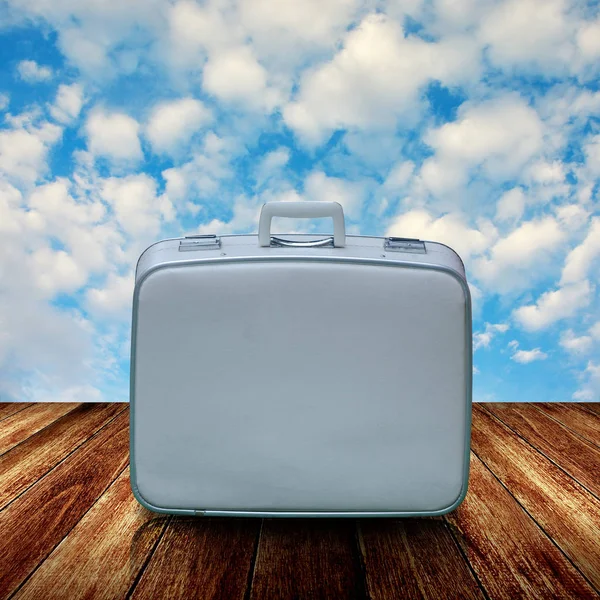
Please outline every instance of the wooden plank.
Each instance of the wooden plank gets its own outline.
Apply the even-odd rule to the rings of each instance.
[[[600,415],[596,415],[588,410],[584,408],[577,403],[534,403],[533,406],[566,426],[570,429],[600,447]]]
[[[0,420],[2,420],[9,416],[22,410],[32,405],[31,403],[23,403],[13,402],[11,403],[0,403]]]
[[[38,403],[23,410],[15,413],[3,420],[0,429],[0,454],[4,453],[21,442],[72,410],[78,406],[78,403]]]
[[[361,571],[356,540],[356,521],[324,519],[312,520],[302,519],[298,520],[264,519],[252,584],[251,600],[284,600],[297,598],[326,599],[334,598],[339,599],[364,598],[364,583]]]
[[[529,404],[523,403],[486,403],[483,407],[499,418],[507,425],[564,470],[598,497],[600,497],[600,448],[576,435],[572,431]]]
[[[596,594],[590,585],[478,458],[472,454],[469,488],[466,498],[459,508],[445,517],[451,526],[456,538],[490,598],[501,600],[553,598],[597,598]],[[474,423],[481,419],[475,415]]]
[[[168,518],[163,515],[159,516],[145,509],[136,501],[131,492],[129,478],[129,469],[126,469],[85,516],[42,564],[13,598],[22,599],[55,598],[109,600],[125,597],[166,525]]]
[[[7,504],[55,466],[71,452],[119,413],[127,408],[126,403],[113,403],[95,404],[87,403],[79,406],[29,438],[0,457],[0,511]]]
[[[115,419],[1,512],[0,519],[0,598],[13,593],[27,577],[77,523],[127,465],[128,457],[128,411],[124,411]]]
[[[446,523],[443,519],[414,519],[386,521],[364,519],[359,524],[359,539],[365,566],[368,595],[371,600],[393,600],[400,598],[443,600],[485,598],[451,534]]]
[[[586,402],[588,403],[583,403],[583,407],[590,411],[595,413],[596,414],[600,415],[600,402]]]
[[[255,544],[260,524],[259,520],[198,518],[176,518],[170,521],[158,545],[132,594],[133,599],[146,599],[167,598],[171,600],[197,598],[207,599],[242,600],[245,592],[254,554]]]
[[[472,449],[510,491],[513,495],[597,589],[600,589],[600,538],[598,526],[600,522],[600,501],[484,409],[475,405],[472,434]]]

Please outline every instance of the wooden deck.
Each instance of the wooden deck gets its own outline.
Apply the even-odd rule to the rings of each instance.
[[[453,598],[599,598],[600,583],[600,404],[486,404],[474,406],[469,494],[458,510],[444,517],[401,520],[316,520],[175,518],[151,513],[139,506],[130,492],[128,462],[128,410],[125,404],[0,404],[0,598],[78,599],[159,598],[218,598],[227,600],[368,598],[372,599]]]

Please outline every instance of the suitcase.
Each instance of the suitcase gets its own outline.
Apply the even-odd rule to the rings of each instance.
[[[136,268],[132,324],[130,410],[131,487],[136,498],[144,507],[159,513],[205,516],[310,517],[402,517],[442,515],[456,508],[466,495],[469,472],[472,370],[471,298],[462,261],[452,249],[440,243],[404,238],[345,235],[343,208],[336,202],[269,202],[261,208],[258,235],[195,235],[160,241],[143,251]],[[270,235],[273,216],[299,218],[333,218],[333,236],[298,234],[281,237]]]

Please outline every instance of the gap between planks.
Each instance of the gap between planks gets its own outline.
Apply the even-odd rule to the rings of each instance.
[[[600,540],[597,535],[597,525],[600,521],[600,503],[597,498],[539,451],[524,440],[488,410],[479,408],[474,411],[478,416],[473,420],[472,449],[476,455],[559,549],[598,593],[600,586]]]
[[[43,477],[0,513],[0,525],[4,532],[0,545],[0,595],[11,595],[20,588],[45,559],[76,525],[126,467],[128,462],[128,413],[124,411],[84,443],[81,447]]]
[[[80,447],[115,419],[127,407],[114,404],[82,404],[0,456],[0,479],[2,483],[0,490],[0,511],[4,509],[32,486],[64,461]]]

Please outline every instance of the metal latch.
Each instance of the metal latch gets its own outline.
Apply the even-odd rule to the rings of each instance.
[[[196,235],[186,236],[185,239],[181,240],[179,246],[179,251],[189,251],[221,248],[221,242],[220,238],[213,234],[209,235]]]
[[[387,251],[393,251],[415,253],[426,253],[425,242],[417,239],[411,238],[390,237],[385,239],[384,248]]]

